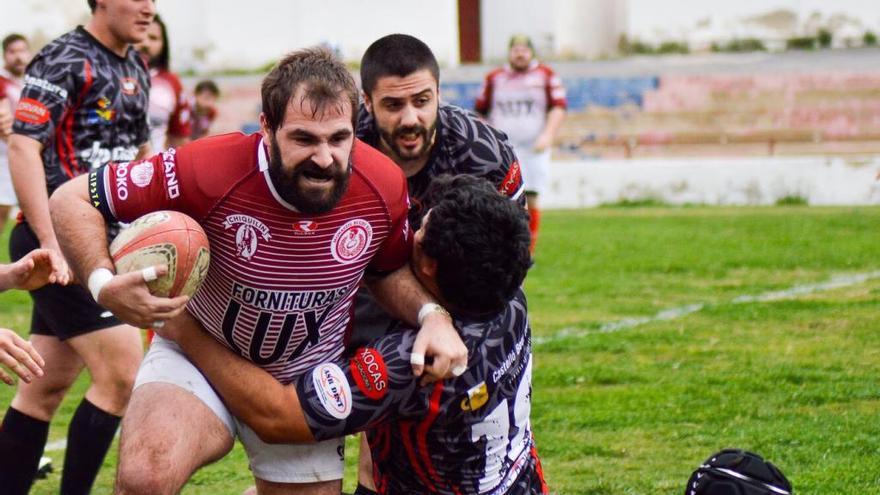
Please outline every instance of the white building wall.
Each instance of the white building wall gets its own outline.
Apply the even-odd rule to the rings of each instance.
[[[255,68],[277,60],[285,53],[298,48],[324,42],[339,48],[346,60],[359,61],[365,49],[377,38],[395,32],[411,34],[423,40],[432,48],[442,65],[457,65],[459,53],[456,0],[437,0],[418,2],[399,0],[366,1],[360,0],[324,0],[319,2],[300,0],[169,0],[157,2],[157,8],[169,27],[173,64],[177,70],[193,68],[200,71],[235,68]],[[0,33],[21,32],[41,44],[69,30],[88,19],[89,13],[86,0],[1,0]]]
[[[532,38],[539,56],[544,57],[564,57],[591,58],[615,53],[620,35],[627,31],[627,2],[619,0],[547,0],[540,2],[529,0],[482,0],[481,20],[482,24],[482,52],[484,61],[495,62],[506,59],[508,40],[513,33],[524,33]]]

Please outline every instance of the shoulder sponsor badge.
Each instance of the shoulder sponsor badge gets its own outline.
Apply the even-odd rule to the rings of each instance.
[[[372,227],[366,220],[360,219],[356,219],[346,222],[335,234],[331,243],[331,254],[336,261],[343,264],[348,264],[357,260],[368,248],[372,239]]]
[[[351,389],[341,368],[335,364],[329,363],[325,363],[320,365],[313,370],[313,383],[317,397],[325,409],[331,416],[337,419],[345,419],[350,415],[352,407],[352,400]]]
[[[514,161],[511,165],[504,179],[499,187],[499,192],[506,196],[512,197],[518,192],[522,185],[521,167],[518,161]]]
[[[38,125],[44,124],[50,120],[50,113],[47,107],[39,101],[31,98],[22,98],[17,105],[15,115],[16,119],[29,124]]]
[[[381,400],[387,393],[387,368],[381,355],[376,349],[364,347],[357,350],[354,357],[351,360],[351,370],[355,383],[363,394],[370,399],[375,400]]]

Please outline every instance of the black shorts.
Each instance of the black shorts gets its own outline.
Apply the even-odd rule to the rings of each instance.
[[[86,289],[78,284],[63,286],[49,284],[41,288],[30,292],[33,303],[31,326],[31,334],[53,336],[63,341],[76,336],[121,324],[120,320],[96,303]],[[11,233],[9,244],[10,256],[13,261],[19,260],[32,250],[40,247],[37,238],[26,222],[15,225]]]

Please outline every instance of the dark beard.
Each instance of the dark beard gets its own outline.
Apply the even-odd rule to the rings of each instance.
[[[335,164],[327,169],[320,167],[310,159],[297,164],[291,174],[285,174],[283,170],[281,153],[277,141],[273,139],[270,148],[270,160],[268,170],[270,178],[278,194],[300,212],[310,214],[320,214],[331,210],[339,201],[347,190],[351,171],[351,156],[344,168]],[[332,190],[327,194],[319,196],[310,195],[299,188],[300,180],[306,173],[313,177],[328,178],[332,179],[334,184]]]
[[[437,126],[436,120],[429,129],[420,125],[406,126],[402,126],[395,129],[390,133],[380,128],[379,129],[382,138],[396,156],[404,160],[416,160],[425,157],[433,144],[432,138],[435,134]],[[404,155],[397,143],[397,138],[401,135],[413,131],[421,135],[423,143],[415,156]]]

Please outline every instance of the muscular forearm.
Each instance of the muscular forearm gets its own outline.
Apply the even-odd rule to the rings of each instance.
[[[293,442],[311,442],[315,440],[307,424],[294,386],[282,384],[267,372],[229,350],[204,331],[199,324],[185,311],[182,316],[169,323],[174,333],[172,337],[208,379],[223,398],[233,415],[249,426],[262,440],[270,443]]]
[[[12,135],[9,139],[8,153],[10,172],[21,210],[42,246],[53,247],[57,244],[50,217],[46,178],[41,156],[42,146],[39,142],[30,138],[18,135]]]
[[[411,325],[417,325],[417,316],[420,309],[424,304],[437,301],[415,277],[408,264],[393,272],[383,277],[370,277],[364,281],[379,304],[391,315]]]
[[[105,220],[98,210],[90,204],[88,193],[88,175],[82,175],[69,181],[55,191],[49,202],[52,221],[58,241],[66,258],[80,281],[86,282],[90,273],[95,269],[101,267],[113,270],[113,264],[109,254]]]

